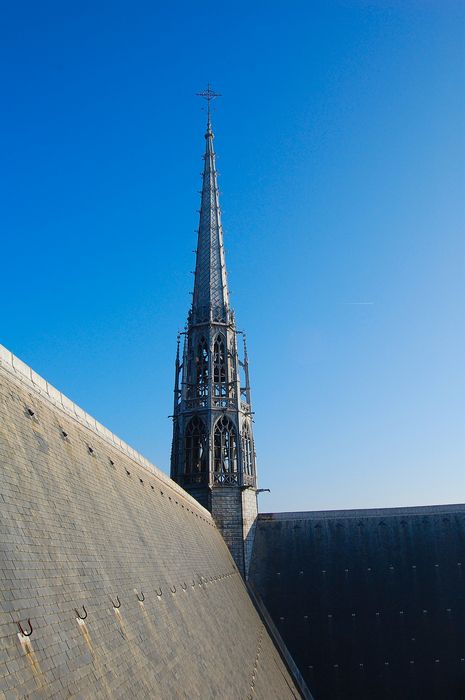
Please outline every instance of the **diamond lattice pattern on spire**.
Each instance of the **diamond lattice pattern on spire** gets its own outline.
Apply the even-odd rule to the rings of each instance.
[[[228,291],[223,240],[215,158],[213,143],[213,136],[209,118],[206,135],[206,149],[205,153],[197,252],[193,304],[193,310],[194,318],[198,321],[214,320],[227,321],[229,308],[229,295]]]

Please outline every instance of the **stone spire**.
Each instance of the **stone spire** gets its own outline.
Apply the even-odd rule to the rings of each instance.
[[[209,111],[205,136],[206,142],[198,235],[195,277],[192,312],[194,324],[209,321],[218,321],[227,322],[229,313],[229,298],[225,260],[218,186],[217,182],[216,163],[213,140],[214,136],[211,126],[211,118]]]
[[[210,100],[217,96],[210,87],[200,95],[208,101],[206,140],[193,300],[184,336],[184,347],[181,361],[178,342],[175,372],[171,477],[180,484],[203,505],[210,510],[229,547],[240,570],[246,576],[253,538],[254,524],[257,512],[256,493],[256,470],[247,353],[243,335],[244,353],[240,360],[238,349],[238,333],[229,300],[213,138],[210,113]]]

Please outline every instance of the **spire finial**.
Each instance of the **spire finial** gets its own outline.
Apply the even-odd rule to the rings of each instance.
[[[201,97],[207,101],[207,133],[211,131],[211,119],[210,121],[211,109],[210,104],[212,100],[216,99],[218,97],[222,94],[214,91],[210,83],[208,83],[206,89],[201,92],[195,94]]]

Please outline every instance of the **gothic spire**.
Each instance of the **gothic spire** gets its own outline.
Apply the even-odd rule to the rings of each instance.
[[[256,468],[247,355],[242,362],[239,357],[236,328],[229,301],[213,139],[209,102],[218,95],[209,87],[200,95],[208,101],[206,140],[193,300],[184,335],[184,349],[181,363],[178,338],[175,374],[171,476],[212,513],[241,571],[246,573],[250,556],[257,508],[256,495]]]
[[[196,264],[192,311],[194,323],[213,321],[227,322],[229,314],[229,297],[222,230],[214,146],[213,142],[214,137],[211,125],[210,108],[210,100],[208,100],[208,110],[207,129],[205,135],[206,143],[202,186],[200,215],[196,256]]]

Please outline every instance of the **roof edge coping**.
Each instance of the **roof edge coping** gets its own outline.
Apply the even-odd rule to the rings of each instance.
[[[258,519],[264,521],[297,520],[324,519],[350,518],[369,517],[384,517],[406,515],[439,514],[443,513],[460,512],[465,511],[465,504],[442,504],[438,505],[428,505],[403,507],[361,509],[332,510],[324,511],[312,511],[269,513],[259,513]]]
[[[80,424],[95,433],[106,442],[129,457],[144,469],[150,472],[167,486],[211,518],[211,514],[189,494],[157,467],[133,448],[122,440],[37,373],[4,346],[0,344],[0,368],[4,370],[17,381],[31,389],[39,396],[53,405]]]

